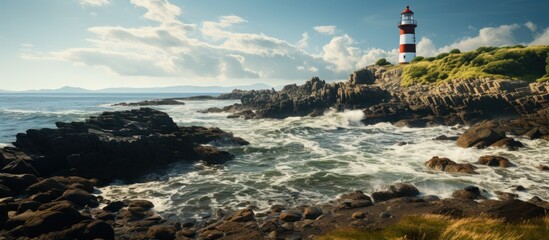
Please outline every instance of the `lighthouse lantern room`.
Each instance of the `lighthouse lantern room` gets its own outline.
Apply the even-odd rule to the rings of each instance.
[[[399,62],[401,64],[406,64],[411,62],[416,56],[416,49],[415,28],[417,27],[417,23],[414,17],[414,12],[410,10],[409,6],[406,6],[406,8],[401,14],[401,19],[398,25],[400,32],[400,39]]]

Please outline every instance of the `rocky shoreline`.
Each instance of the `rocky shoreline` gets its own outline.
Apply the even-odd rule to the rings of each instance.
[[[211,145],[248,145],[247,141],[217,128],[195,127],[178,127],[166,113],[147,108],[106,113],[91,117],[84,122],[56,123],[57,129],[32,129],[17,135],[12,147],[0,148],[0,236],[10,239],[285,239],[313,239],[341,227],[380,229],[394,224],[405,216],[413,214],[438,214],[456,218],[461,218],[481,215],[516,222],[546,217],[549,210],[549,203],[537,196],[526,202],[518,199],[517,191],[528,191],[524,187],[518,186],[489,193],[474,186],[458,189],[447,199],[422,194],[415,186],[405,183],[396,183],[383,190],[367,195],[360,191],[351,192],[329,202],[308,206],[294,206],[274,205],[267,211],[251,206],[243,209],[219,210],[213,215],[200,219],[183,220],[165,219],[154,211],[154,204],[146,200],[116,201],[103,198],[97,187],[108,184],[115,179],[134,181],[145,174],[166,168],[172,163],[202,161],[209,165],[223,164],[234,158],[232,154]],[[301,86],[289,85],[280,90],[236,91],[216,97],[198,96],[181,99],[162,99],[131,103],[122,103],[117,106],[144,106],[181,104],[185,101],[199,100],[240,99],[242,103],[220,108],[211,108],[201,112],[231,112],[230,118],[283,118],[293,116],[320,116],[328,109],[361,109],[364,113],[364,124],[390,122],[397,126],[416,127],[463,124],[472,126],[459,136],[440,136],[435,140],[456,141],[456,146],[482,148],[491,147],[502,148],[512,151],[520,150],[524,144],[508,135],[549,140],[549,83],[530,83],[507,80],[458,80],[437,85],[402,88],[399,83],[401,72],[397,69],[372,66],[353,73],[347,82],[328,83],[315,77]],[[455,174],[476,174],[477,164],[505,168],[515,165],[504,157],[487,155],[479,158],[476,164],[455,162],[443,156],[426,159],[425,168]],[[541,171],[547,171],[549,166],[535,166]],[[497,196],[499,200],[488,199],[487,196]]]
[[[242,118],[246,119],[263,118],[284,118],[294,116],[319,116],[331,108],[341,111],[348,109],[353,110],[364,110],[364,124],[375,124],[381,122],[389,122],[397,126],[420,127],[439,125],[474,125],[486,121],[490,121],[503,131],[513,135],[549,139],[549,82],[531,83],[520,80],[496,79],[456,79],[437,84],[401,87],[402,68],[371,66],[352,73],[348,81],[332,83],[327,83],[316,77],[299,86],[295,84],[285,86],[281,91],[265,90],[239,91],[241,103],[221,108],[206,109],[200,112],[230,112],[229,118]]]
[[[218,210],[215,215],[204,219],[186,220],[168,220],[154,212],[154,204],[146,200],[114,201],[103,198],[96,188],[115,179],[135,180],[144,174],[163,168],[176,161],[203,161],[208,164],[221,164],[233,158],[230,153],[205,144],[214,142],[218,145],[245,145],[249,142],[216,128],[194,127],[178,127],[166,113],[147,108],[126,111],[108,112],[91,117],[84,122],[56,123],[58,129],[32,129],[18,135],[14,147],[0,148],[0,226],[0,236],[10,239],[242,239],[311,239],[341,227],[377,229],[395,224],[401,217],[412,214],[441,214],[456,218],[483,215],[495,218],[504,218],[510,222],[529,220],[546,216],[549,210],[549,203],[536,196],[527,202],[519,200],[513,191],[525,191],[524,187],[517,185],[512,192],[498,191],[490,194],[474,186],[456,190],[450,199],[441,199],[437,196],[423,195],[415,186],[405,183],[397,183],[384,190],[367,195],[360,191],[351,192],[329,202],[316,205],[291,207],[274,204],[268,211],[260,211],[252,206],[242,209]],[[471,128],[457,138],[458,145],[481,147],[492,146],[498,142],[513,143],[491,123],[485,122],[476,128]],[[425,163],[426,168],[457,174],[476,174],[474,165],[457,163],[443,157],[434,157]],[[507,159],[497,156],[482,156],[477,164],[499,167],[513,167]],[[500,200],[486,200],[485,194],[497,195]],[[514,145],[501,144],[509,149]]]

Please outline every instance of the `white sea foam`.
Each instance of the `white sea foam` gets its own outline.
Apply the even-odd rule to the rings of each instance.
[[[367,193],[383,189],[396,182],[409,182],[414,184],[426,195],[432,194],[448,198],[454,190],[470,185],[476,185],[486,190],[489,197],[496,198],[490,194],[496,191],[516,192],[522,200],[526,200],[536,195],[549,200],[549,182],[546,172],[540,171],[535,166],[548,164],[549,142],[542,140],[519,139],[528,147],[512,152],[500,149],[466,149],[455,146],[455,141],[436,141],[432,139],[440,135],[456,136],[464,130],[455,127],[397,128],[387,122],[366,126],[361,123],[364,114],[360,110],[340,112],[329,110],[321,117],[294,117],[281,120],[265,119],[252,120],[226,119],[227,113],[198,113],[197,111],[212,107],[221,107],[239,102],[238,101],[185,101],[186,105],[154,107],[168,113],[177,124],[184,126],[195,125],[221,128],[251,142],[250,146],[232,147],[223,147],[237,156],[234,160],[221,166],[206,166],[200,163],[175,165],[164,173],[146,177],[149,181],[145,183],[127,184],[117,184],[101,188],[102,194],[109,199],[147,199],[153,202],[157,210],[166,215],[200,218],[220,208],[238,208],[255,204],[262,212],[272,204],[296,205],[324,202],[334,199],[340,194],[355,190],[362,190]],[[88,110],[71,110],[55,108],[45,108],[41,110],[24,110],[16,106],[0,112],[9,116],[37,117],[41,126],[50,126],[56,121],[72,121],[106,110],[122,110],[131,108],[109,106],[121,97],[103,102],[95,101]],[[477,165],[480,175],[461,175],[434,171],[425,167],[423,163],[434,156],[447,157],[457,162],[475,163],[481,155],[497,155],[506,157],[517,166],[505,169]],[[13,122],[3,131],[21,132],[27,129],[13,129],[17,122]],[[522,185],[529,190],[522,192],[514,191],[513,185]]]

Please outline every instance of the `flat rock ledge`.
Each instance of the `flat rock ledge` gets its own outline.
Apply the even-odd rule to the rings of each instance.
[[[148,100],[136,102],[132,102],[128,103],[124,102],[113,104],[111,105],[114,106],[123,106],[127,107],[142,106],[152,106],[173,105],[185,105],[185,103],[174,98],[167,98],[163,99],[160,99]]]
[[[78,176],[98,179],[106,184],[114,179],[134,179],[144,174],[179,161],[191,162],[200,160],[212,164],[221,164],[232,159],[233,155],[214,146],[203,146],[202,144],[214,143],[218,145],[245,145],[249,142],[216,128],[194,127],[178,127],[166,113],[148,108],[142,108],[127,111],[105,112],[97,116],[93,116],[83,122],[74,122],[68,123],[56,122],[57,129],[31,129],[17,135],[14,144],[15,148],[11,147],[0,149],[0,171],[5,173],[18,174],[33,174],[39,177],[47,177],[52,175],[71,176]]]

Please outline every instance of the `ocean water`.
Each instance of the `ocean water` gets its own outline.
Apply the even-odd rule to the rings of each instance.
[[[549,142],[542,140],[520,139],[527,147],[518,151],[509,151],[491,148],[482,150],[460,148],[452,141],[436,141],[432,139],[443,134],[450,136],[457,135],[465,130],[459,126],[444,126],[425,128],[397,128],[387,123],[365,126],[359,122],[363,116],[360,111],[335,112],[329,110],[322,118],[294,117],[281,120],[262,119],[258,120],[226,119],[227,113],[202,114],[196,111],[207,108],[225,106],[238,102],[233,100],[217,101],[185,101],[186,105],[154,107],[166,112],[181,126],[197,125],[221,128],[249,141],[249,146],[230,147],[219,146],[237,156],[234,160],[220,166],[206,166],[201,163],[181,163],[170,166],[165,170],[145,176],[142,182],[127,184],[119,181],[100,189],[101,194],[110,199],[147,199],[154,202],[156,210],[168,218],[208,218],[218,209],[234,209],[242,207],[254,207],[259,212],[267,210],[273,204],[292,206],[323,203],[333,200],[340,194],[360,189],[367,193],[382,189],[396,182],[407,182],[415,184],[423,194],[449,197],[453,191],[474,184],[487,191],[483,194],[494,199],[493,191],[507,191],[517,193],[520,199],[526,200],[534,196],[549,200],[549,174],[535,168],[541,164],[549,164]],[[54,127],[55,121],[77,121],[102,111],[125,110],[130,107],[114,107],[110,104],[126,101],[136,101],[157,98],[183,96],[172,94],[103,94],[65,95],[0,94],[0,145],[5,146],[15,140],[15,134],[30,128]],[[424,166],[424,162],[434,156],[447,157],[457,162],[475,162],[480,156],[488,154],[507,157],[518,166],[505,169],[483,166],[478,166],[479,175],[459,175],[433,171]],[[514,191],[516,185],[523,185],[528,191]]]

